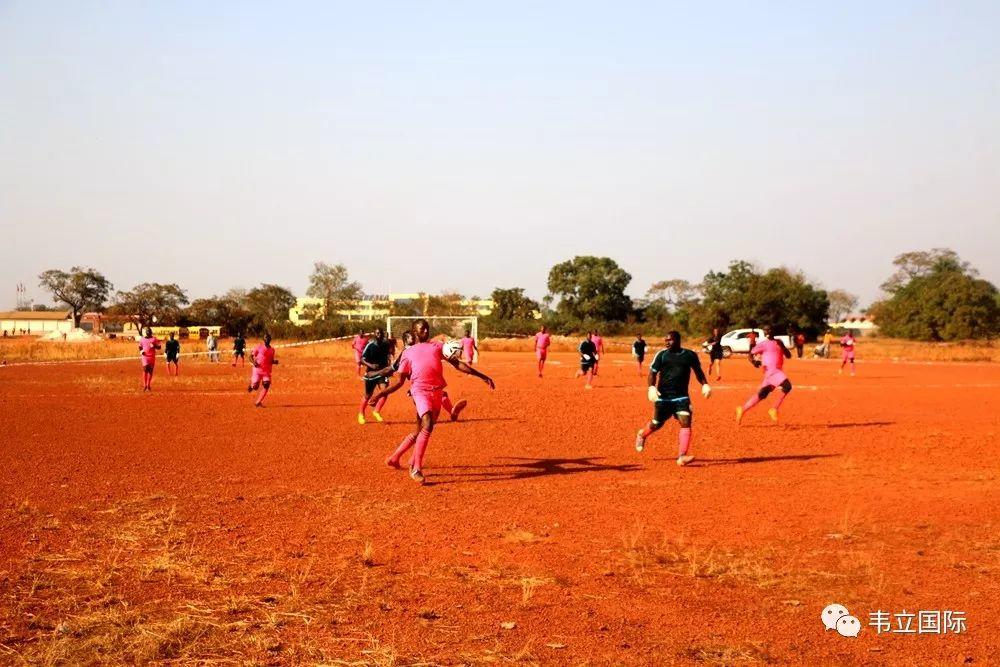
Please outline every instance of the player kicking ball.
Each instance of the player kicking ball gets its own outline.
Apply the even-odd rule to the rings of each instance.
[[[250,359],[253,368],[250,382],[247,392],[251,393],[260,389],[258,396],[254,403],[255,407],[263,407],[263,400],[268,394],[271,383],[272,367],[280,362],[275,357],[275,349],[271,345],[272,338],[269,333],[265,333],[262,343],[258,344],[251,352]]]
[[[681,337],[678,331],[670,331],[666,337],[667,348],[658,352],[650,366],[648,377],[648,398],[654,405],[653,417],[645,428],[638,432],[634,446],[639,453],[644,450],[647,438],[662,427],[671,417],[675,417],[679,424],[677,466],[686,466],[696,458],[690,452],[692,433],[692,413],[688,387],[692,371],[702,387],[703,397],[710,398],[711,390],[696,353],[681,347]]]
[[[454,357],[446,358],[442,341],[430,341],[430,329],[427,320],[419,319],[414,322],[412,330],[416,342],[402,353],[398,370],[390,386],[379,390],[370,398],[371,405],[399,390],[408,378],[411,383],[411,394],[416,410],[416,429],[407,436],[386,460],[386,465],[399,469],[402,456],[412,447],[413,451],[410,460],[410,477],[420,484],[424,484],[423,463],[425,452],[442,406],[442,398],[446,384],[443,374],[443,362],[447,362],[459,371],[482,379],[491,389],[495,388],[494,380]]]
[[[748,399],[744,405],[736,408],[736,421],[740,424],[744,413],[762,401],[777,388],[782,389],[772,408],[768,409],[768,414],[772,421],[778,423],[778,410],[792,388],[792,384],[782,369],[784,360],[791,357],[791,351],[779,340],[774,338],[773,328],[768,324],[764,329],[764,340],[754,346],[750,351],[748,358],[755,367],[763,366],[764,374],[759,391]]]

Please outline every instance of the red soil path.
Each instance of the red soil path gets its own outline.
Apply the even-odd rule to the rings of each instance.
[[[710,400],[694,397],[696,466],[676,467],[676,424],[655,435],[642,455],[633,450],[634,434],[651,413],[643,385],[626,355],[609,355],[593,392],[572,379],[574,356],[557,353],[541,381],[528,354],[484,353],[483,366],[498,382],[494,394],[476,380],[449,373],[452,395],[471,401],[462,421],[438,426],[427,454],[428,486],[422,488],[380,463],[411,425],[412,403],[399,392],[384,410],[388,424],[354,423],[361,385],[348,362],[289,357],[278,368],[266,409],[254,410],[244,388],[248,370],[188,361],[179,380],[157,368],[153,395],[139,393],[139,363],[0,368],[0,662],[243,661],[278,664],[345,661],[356,664],[527,662],[550,663],[733,663],[882,664],[990,663],[1000,655],[1000,501],[996,455],[1000,420],[1000,366],[860,363],[858,377],[836,376],[836,362],[790,360],[786,369],[796,386],[776,427],[759,406],[737,428],[732,409],[756,388],[759,375],[745,360],[729,360]],[[867,621],[877,611],[955,610],[967,613],[967,633],[942,635],[877,634]],[[819,612],[830,602],[842,603],[867,626],[856,640],[823,630]]]

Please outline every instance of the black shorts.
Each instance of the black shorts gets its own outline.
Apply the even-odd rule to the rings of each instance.
[[[637,360],[640,363],[644,362],[645,354],[643,353],[633,353],[633,355]]]
[[[586,373],[592,370],[595,366],[597,360],[593,358],[589,360],[581,360],[580,364],[580,368],[581,372]]]
[[[241,357],[245,358],[245,354],[244,350],[234,350],[233,354],[235,358],[236,357]]]
[[[709,356],[711,360],[722,360],[724,357],[724,353],[721,347],[712,347],[709,352]]]
[[[177,363],[179,354],[175,354],[167,353],[166,356],[165,354],[167,363]]]
[[[388,385],[388,378],[378,377],[379,378],[367,379],[364,380],[365,388],[365,394],[370,396],[372,394],[378,389],[380,385]]]
[[[654,405],[653,423],[662,425],[672,417],[678,417],[685,412],[689,417],[692,413],[691,406],[689,397],[679,397],[674,399],[666,398],[657,400]]]

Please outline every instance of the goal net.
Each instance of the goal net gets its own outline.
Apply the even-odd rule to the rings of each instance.
[[[426,319],[429,324],[431,338],[438,338],[459,339],[465,336],[466,331],[470,332],[471,337],[478,342],[478,316],[427,316],[422,318],[407,316],[389,316],[387,320],[386,331],[388,337],[400,338],[405,331],[410,330],[413,322],[418,319]]]

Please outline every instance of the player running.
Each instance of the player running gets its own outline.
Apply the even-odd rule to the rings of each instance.
[[[280,362],[275,357],[275,349],[271,345],[272,339],[270,333],[265,333],[262,343],[257,345],[251,352],[250,359],[253,368],[250,382],[247,392],[251,393],[260,388],[258,396],[254,403],[255,407],[263,407],[263,400],[268,394],[271,383],[272,367]]]
[[[575,374],[574,379],[584,376],[588,377],[585,389],[592,389],[592,384],[597,362],[597,349],[595,344],[592,339],[592,333],[588,332],[585,339],[578,345],[578,350],[581,356],[580,368]]]
[[[423,462],[424,454],[440,411],[443,391],[446,384],[443,374],[443,362],[446,361],[459,371],[482,379],[492,390],[496,386],[491,378],[455,358],[445,359],[443,352],[443,342],[429,340],[430,332],[428,321],[420,318],[414,322],[412,329],[417,343],[403,351],[395,380],[391,385],[376,392],[370,399],[370,404],[375,404],[384,397],[396,392],[408,378],[411,383],[411,395],[416,408],[417,420],[416,430],[410,433],[385,461],[390,467],[399,468],[401,458],[410,448],[414,449],[410,459],[410,478],[424,485]]]
[[[460,339],[460,343],[462,351],[462,360],[466,363],[471,366],[475,360],[478,350],[478,346],[475,340],[471,335],[471,331],[466,329],[464,337]]]
[[[143,370],[143,391],[151,391],[151,385],[154,369],[156,357],[156,350],[161,349],[161,341],[154,336],[150,327],[146,327],[144,331],[144,335],[140,338],[138,348],[140,352],[141,362]]]
[[[242,365],[245,365],[245,354],[246,340],[244,337],[242,332],[239,332],[233,342],[233,359],[232,366],[236,367],[238,359]]]
[[[780,387],[781,392],[772,408],[768,409],[768,414],[772,421],[778,422],[778,410],[792,388],[791,382],[782,370],[784,359],[791,358],[791,351],[778,339],[774,339],[773,328],[767,324],[764,328],[764,340],[754,346],[750,351],[748,358],[753,365],[758,368],[763,365],[764,375],[759,391],[748,399],[744,405],[736,407],[736,421],[740,424],[744,413],[766,398],[771,392]],[[760,354],[760,360],[755,359]]]
[[[715,380],[721,380],[721,365],[724,355],[724,351],[721,342],[721,335],[718,328],[713,328],[711,336],[706,342],[709,348],[709,353],[710,365],[707,373],[711,375],[714,366],[716,374]]]
[[[547,331],[546,325],[542,325],[539,332],[534,335],[534,345],[537,361],[538,378],[543,377],[543,371],[547,357],[548,349],[551,344],[551,336]]]
[[[369,340],[361,355],[361,362],[368,371],[378,371],[390,366],[390,352],[383,328],[377,328],[374,333],[374,337]],[[364,380],[364,395],[360,405],[357,420],[362,426],[366,423],[365,414],[369,400],[374,391],[380,387],[388,384],[388,376],[376,376],[371,378],[366,374]],[[380,413],[386,399],[384,398],[373,407],[372,415],[379,424],[384,421]]]
[[[632,345],[632,356],[636,359],[638,375],[641,377],[643,373],[642,365],[643,365],[647,343],[643,338],[641,333],[638,333],[635,340]]]
[[[165,353],[168,375],[171,375],[171,364],[173,364],[174,371],[173,374],[175,376],[179,375],[179,365],[178,365],[180,350],[180,342],[175,337],[175,333],[171,332],[168,339],[165,344]]]
[[[842,352],[842,363],[838,373],[842,375],[845,365],[850,363],[850,375],[855,377],[855,353],[856,339],[853,334],[853,331],[848,330],[846,334],[840,339],[840,343]]]
[[[591,339],[595,347],[595,361],[593,371],[593,376],[597,376],[599,373],[599,367],[600,359],[604,354],[604,343],[603,339],[596,330],[592,332]]]
[[[672,331],[666,336],[667,348],[657,353],[649,369],[648,382],[648,398],[654,405],[653,417],[645,428],[638,432],[635,442],[636,451],[643,452],[647,438],[662,427],[672,417],[676,417],[680,426],[677,465],[685,466],[696,458],[690,453],[692,414],[688,387],[692,370],[702,386],[702,393],[705,398],[710,398],[711,389],[695,352],[681,347],[680,332]]]
[[[352,340],[352,346],[354,353],[354,357],[357,368],[357,374],[360,375],[363,371],[363,366],[361,362],[361,356],[367,344],[368,339],[363,332],[359,332]]]

